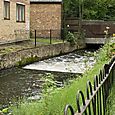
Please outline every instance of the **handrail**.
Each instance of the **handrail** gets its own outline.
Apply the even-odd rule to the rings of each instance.
[[[85,97],[82,91],[78,91],[76,98],[77,108],[77,112],[74,112],[74,110],[71,105],[67,105],[64,112],[64,115],[67,115],[68,108],[71,112],[71,115],[83,115],[81,114],[90,115],[105,115],[106,111],[105,113],[106,107],[107,97],[108,97],[113,83],[115,67],[115,57],[113,57],[111,61],[107,64],[106,63],[101,71],[100,69],[100,72],[98,76],[96,75],[94,78],[94,85],[93,87],[90,81],[87,81],[86,88],[86,92],[87,96],[85,101]],[[82,107],[80,104],[80,95],[82,99]]]

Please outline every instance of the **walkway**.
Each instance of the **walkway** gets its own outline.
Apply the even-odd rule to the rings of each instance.
[[[2,55],[10,52],[14,52],[20,50],[22,50],[28,48],[34,47],[34,44],[30,43],[32,42],[26,41],[24,42],[16,43],[8,44],[4,44],[0,45],[0,55]]]
[[[24,42],[20,42],[14,43],[16,42],[11,43],[9,42],[6,44],[5,44],[2,42],[0,42],[0,55],[5,54],[7,53],[16,51],[25,49],[30,48],[36,47],[35,46],[34,39],[30,39],[32,40],[25,40]],[[37,39],[36,46],[49,44],[49,42],[50,44],[49,39]],[[62,43],[64,41],[60,40],[56,39],[58,40],[52,40],[52,44],[58,43]]]

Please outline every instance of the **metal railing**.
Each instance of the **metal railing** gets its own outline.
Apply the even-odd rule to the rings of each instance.
[[[72,106],[70,105],[66,105],[65,109],[64,110],[64,115],[67,115],[70,110],[71,115],[105,115],[106,113],[106,109],[107,99],[110,93],[112,85],[114,80],[115,72],[115,57],[113,57],[109,64],[105,64],[103,70],[100,70],[100,71],[99,75],[94,77],[94,84],[92,85],[90,81],[87,82],[86,87],[86,99],[85,101],[85,97],[82,91],[78,91],[76,98],[77,112],[75,111],[74,110]],[[82,105],[82,106],[80,105],[81,103]]]
[[[31,38],[34,38],[35,42],[35,47],[37,44],[37,42],[42,42],[38,40],[40,40],[40,39],[44,40],[48,40],[50,45],[51,44],[53,43],[51,42],[58,40],[62,40],[64,43],[64,39],[62,33],[63,35],[63,29],[57,30],[59,29],[49,29],[45,30],[31,30],[30,35]]]

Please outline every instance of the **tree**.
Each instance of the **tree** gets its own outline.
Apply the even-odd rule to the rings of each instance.
[[[84,5],[83,10],[83,17],[84,19],[88,19],[103,20],[115,20],[115,1],[113,0],[83,0],[83,3],[82,0],[64,0],[64,8],[66,15],[66,17],[78,17],[79,15],[79,2],[82,2],[83,7]]]

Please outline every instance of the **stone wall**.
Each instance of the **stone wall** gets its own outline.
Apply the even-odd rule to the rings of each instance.
[[[37,31],[37,36],[40,37],[49,37],[49,31],[50,29],[54,31],[53,32],[52,37],[54,33],[55,35],[55,36],[59,37],[60,36],[61,28],[61,5],[60,1],[59,3],[41,3],[37,2],[39,3],[31,3],[30,6],[30,24],[31,34],[35,34],[34,33],[35,28]]]
[[[41,60],[46,58],[55,56],[64,54],[70,52],[75,51],[73,50],[84,48],[85,46],[85,44],[77,45],[70,46],[72,45],[68,43],[59,43],[61,44],[56,44],[41,46],[34,48],[27,49],[18,51],[17,52],[13,52],[8,54],[1,55],[0,58],[0,69],[8,68],[11,67],[16,66],[22,64],[27,64],[31,62],[32,64],[32,62]],[[22,63],[23,62],[25,63]]]
[[[1,26],[0,31],[0,42],[9,41],[20,40],[20,38],[22,39],[23,38],[25,39],[23,36],[22,38],[23,35],[27,38],[28,36],[29,38],[29,31],[28,31],[30,28],[29,19],[30,21],[29,17],[30,19],[30,4],[29,0],[10,0],[10,19],[8,20],[4,19],[4,0],[0,0],[0,28]],[[16,3],[25,5],[25,22],[17,22],[16,19]],[[22,31],[19,31],[20,29]],[[15,33],[17,32],[18,30],[18,33]],[[16,37],[19,36],[20,36],[20,37]],[[16,29],[16,32],[15,31]]]

